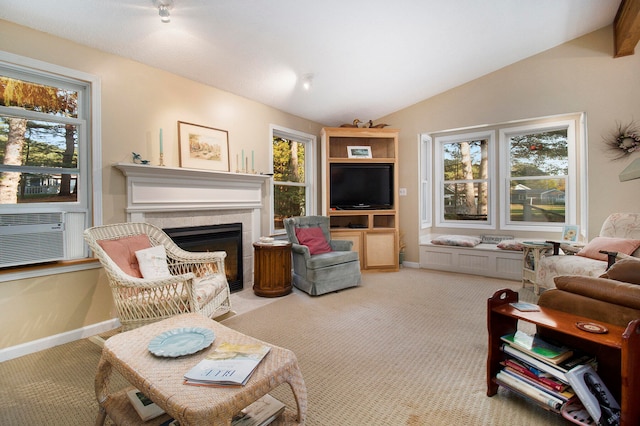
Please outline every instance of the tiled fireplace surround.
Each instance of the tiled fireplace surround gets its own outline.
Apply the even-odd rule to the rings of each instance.
[[[127,220],[133,222],[147,222],[162,228],[242,223],[243,259],[243,284],[245,289],[253,283],[253,252],[252,243],[258,240],[261,234],[260,222],[264,187],[268,180],[267,176],[142,165],[126,163],[119,163],[115,165],[126,177],[127,207],[126,205]]]

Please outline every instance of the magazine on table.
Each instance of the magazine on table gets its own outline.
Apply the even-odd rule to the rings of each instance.
[[[224,342],[217,347],[214,351],[201,361],[184,375],[184,383],[188,385],[213,386],[241,386],[245,385],[258,365],[270,350],[270,347],[262,344],[235,344]]]

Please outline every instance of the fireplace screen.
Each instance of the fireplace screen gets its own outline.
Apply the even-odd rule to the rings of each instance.
[[[225,271],[231,292],[242,290],[243,286],[242,245],[242,223],[234,223],[232,224],[210,225],[191,227],[168,228],[163,229],[175,243],[184,250],[195,252],[224,251],[227,253],[225,261]]]

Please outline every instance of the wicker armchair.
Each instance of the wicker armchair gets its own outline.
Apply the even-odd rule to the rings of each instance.
[[[148,223],[122,223],[89,228],[84,231],[84,238],[101,263],[108,277],[118,317],[125,331],[182,313],[196,312],[209,317],[215,317],[230,311],[230,292],[224,268],[225,252],[189,252],[180,248],[160,229]],[[169,274],[158,278],[142,278],[135,252],[141,247],[164,246]],[[114,254],[114,246],[118,250]]]

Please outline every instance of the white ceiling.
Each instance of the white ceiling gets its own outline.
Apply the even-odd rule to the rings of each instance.
[[[174,0],[170,24],[162,24],[152,0],[0,0],[0,18],[147,64],[257,101],[296,115],[330,126],[352,121],[356,117],[363,120],[376,119],[523,59],[613,23],[620,0],[261,0]],[[305,92],[300,85],[304,74],[314,74],[312,90]]]

